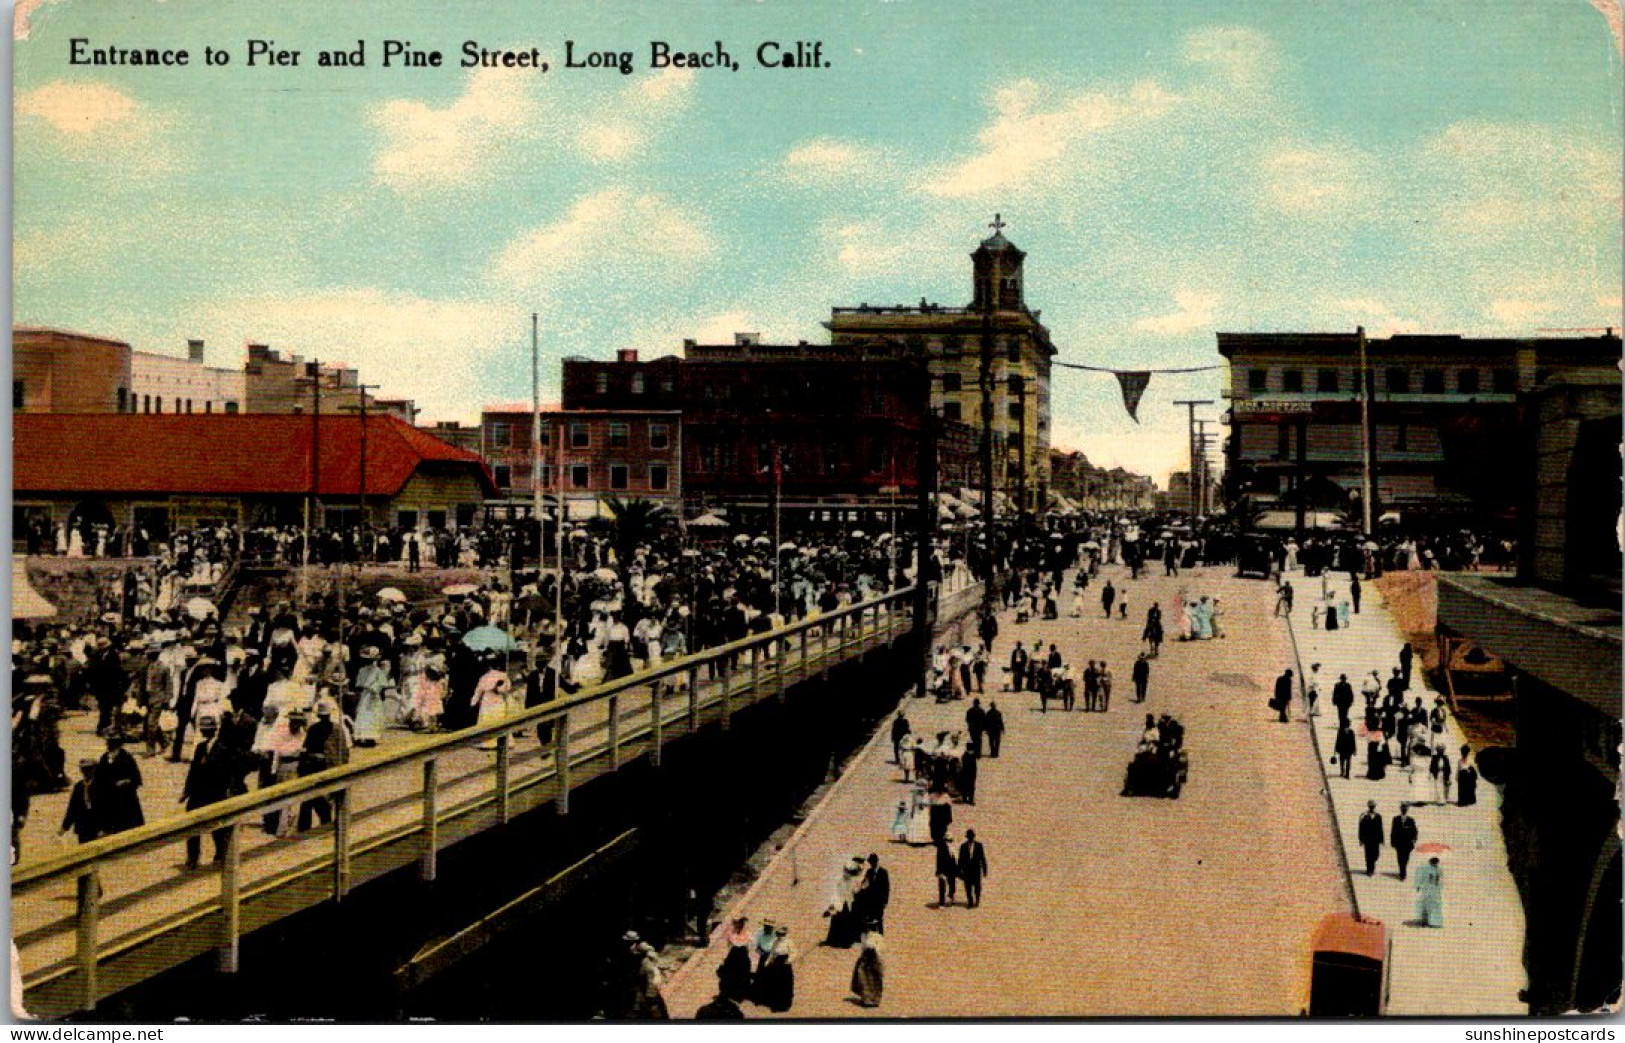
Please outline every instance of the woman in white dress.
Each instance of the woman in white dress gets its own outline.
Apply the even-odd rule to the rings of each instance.
[[[909,795],[909,811],[905,839],[909,845],[927,845],[931,843],[929,812],[929,803],[924,783],[919,783],[914,786]]]

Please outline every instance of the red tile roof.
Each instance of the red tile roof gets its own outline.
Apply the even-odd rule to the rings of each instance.
[[[22,414],[14,416],[13,489],[18,492],[170,493],[232,495],[304,495],[310,490],[312,439],[316,425],[309,415]],[[496,494],[495,484],[480,458],[386,414],[366,419],[366,493],[370,496],[395,496],[421,466],[468,471],[476,476],[487,496]],[[362,427],[360,416],[322,416],[320,420],[320,496],[359,496]]]

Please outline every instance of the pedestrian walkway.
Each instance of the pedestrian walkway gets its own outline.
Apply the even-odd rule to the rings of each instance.
[[[1313,722],[1326,780],[1345,848],[1361,914],[1384,921],[1392,938],[1390,1014],[1438,1016],[1528,1014],[1518,995],[1528,982],[1522,962],[1525,922],[1521,900],[1508,863],[1500,821],[1500,789],[1480,778],[1477,803],[1467,807],[1436,804],[1425,758],[1413,758],[1409,768],[1391,765],[1384,780],[1366,780],[1361,680],[1375,669],[1384,683],[1398,664],[1403,639],[1375,584],[1365,585],[1361,612],[1352,617],[1351,626],[1333,632],[1311,628],[1311,607],[1320,601],[1319,579],[1288,576],[1300,590],[1291,620],[1300,679],[1312,664],[1321,663],[1319,711]],[[1420,841],[1410,864],[1411,880],[1399,881],[1395,852],[1384,844],[1375,876],[1367,877],[1357,835],[1358,819],[1373,799],[1387,829],[1401,802],[1410,802]],[[1331,762],[1338,717],[1331,703],[1332,685],[1345,673],[1356,692],[1351,718],[1358,741],[1352,778],[1344,780]],[[1444,880],[1444,927],[1416,927],[1414,870],[1439,856]],[[1406,704],[1419,697],[1431,711],[1436,695],[1427,685],[1417,655]],[[1447,724],[1443,741],[1454,768],[1464,738],[1453,717]],[[1329,576],[1327,583],[1334,592],[1344,585]]]
[[[1266,582],[1234,579],[1226,567],[1130,580],[1126,569],[1107,567],[1089,592],[1083,617],[1017,624],[1004,612],[982,702],[996,700],[1007,725],[1000,758],[981,760],[975,805],[955,804],[950,832],[956,843],[972,828],[986,847],[990,870],[980,908],[937,907],[933,849],[890,840],[892,813],[907,791],[889,745],[889,719],[724,917],[748,916],[753,931],[765,917],[789,927],[797,984],[790,1017],[1203,1016],[1293,1016],[1307,1008],[1310,937],[1322,916],[1348,912],[1346,884],[1305,730],[1272,726],[1266,706],[1272,666],[1292,656],[1285,626],[1268,618],[1274,592]],[[853,857],[878,853],[890,872],[892,898],[885,917],[885,993],[878,1008],[854,1004],[848,989],[858,950],[822,947],[836,874]],[[1109,712],[1040,712],[1036,694],[1002,692],[1012,639],[1056,645],[1079,674],[1090,658],[1107,660],[1117,678]],[[1167,644],[1153,665],[1148,702],[1133,703],[1130,675],[1147,607],[1159,601],[1167,619],[1177,590],[1223,598],[1228,639]],[[1172,714],[1184,724],[1191,778],[1179,800],[1121,796],[1124,775],[1148,712]],[[670,978],[664,991],[673,1018],[688,1018],[715,994],[721,941],[699,951]],[[902,705],[917,736],[963,728],[968,702],[906,698]],[[1108,578],[1131,599],[1130,617],[1106,619],[1098,606],[1099,585]],[[748,1018],[772,1016],[764,1008],[745,1004]]]

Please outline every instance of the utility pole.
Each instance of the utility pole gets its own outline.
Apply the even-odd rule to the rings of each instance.
[[[358,503],[363,527],[368,524],[367,502],[368,429],[367,422],[369,402],[368,392],[379,389],[380,385],[362,383],[357,385],[359,396],[357,405],[340,407],[347,412],[357,412],[360,420],[360,455],[358,463]]]
[[[1362,459],[1363,463],[1362,488],[1362,524],[1364,532],[1368,536],[1375,531],[1374,526],[1377,517],[1375,504],[1376,492],[1376,448],[1370,408],[1371,384],[1367,354],[1367,340],[1364,326],[1358,326],[1356,333],[1358,345],[1361,416]]]
[[[321,392],[320,359],[307,363],[307,380],[311,384],[313,396],[312,437],[309,465],[309,486],[305,500],[299,593],[301,607],[306,603],[308,596],[308,568],[311,556],[312,529],[315,515],[320,473],[320,416]]]
[[[1195,436],[1197,453],[1192,482],[1197,482],[1197,503],[1198,513],[1205,515],[1212,509],[1208,496],[1209,482],[1209,464],[1207,452],[1212,437],[1207,433],[1206,426],[1214,421],[1204,419],[1195,420],[1196,430]]]
[[[532,471],[531,477],[532,491],[532,502],[531,515],[534,523],[537,555],[538,583],[540,582],[543,541],[543,497],[544,493],[542,479],[542,417],[541,413],[538,316],[533,311],[531,344],[532,386],[533,399],[532,406],[531,451]]]
[[[1188,410],[1188,442],[1190,449],[1190,507],[1193,521],[1202,512],[1202,502],[1200,494],[1198,468],[1199,461],[1197,449],[1195,407],[1213,404],[1213,400],[1174,400],[1173,404],[1186,406]]]

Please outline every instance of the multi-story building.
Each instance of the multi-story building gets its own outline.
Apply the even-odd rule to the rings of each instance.
[[[673,409],[681,412],[683,490],[690,500],[764,503],[777,494],[784,506],[814,507],[886,502],[916,490],[927,395],[921,367],[901,342],[877,342],[854,346],[763,344],[755,334],[737,334],[732,344],[703,345],[686,340],[683,355],[640,362],[635,351],[622,351],[614,362],[566,358],[562,371],[565,409]],[[940,474],[969,474],[971,441],[964,424],[940,424],[937,441]]]
[[[541,412],[541,490],[550,499],[562,490],[572,516],[597,514],[602,501],[610,499],[648,499],[675,508],[681,504],[683,492],[681,460],[681,414],[672,410],[562,410],[551,405]],[[534,498],[533,411],[528,403],[487,407],[482,413],[480,433],[481,453],[492,471],[499,500],[487,505],[487,515],[498,512],[508,518],[529,517]]]
[[[1617,374],[1622,341],[1611,329],[1606,335],[1587,338],[1475,339],[1451,335],[1403,335],[1365,340],[1363,333],[1217,333],[1218,351],[1230,364],[1226,482],[1232,495],[1250,494],[1263,505],[1304,503],[1308,508],[1338,508],[1358,501],[1367,450],[1374,465],[1376,518],[1388,512],[1468,515],[1483,519],[1511,519],[1517,502],[1517,486],[1506,480],[1505,462],[1519,453],[1518,395],[1551,376],[1584,372]],[[1362,434],[1360,343],[1363,339],[1370,398],[1369,439]]]
[[[1050,374],[1054,348],[1038,311],[1029,309],[1024,298],[1024,253],[1002,235],[1002,223],[994,221],[995,232],[973,252],[973,297],[967,307],[945,307],[922,299],[919,305],[835,307],[827,324],[834,346],[856,346],[879,341],[894,341],[927,354],[930,360],[932,408],[948,421],[969,423],[976,431],[979,444],[982,415],[981,377],[984,345],[990,350],[991,429],[995,488],[1031,509],[1041,508],[1047,500],[1051,411]],[[979,468],[974,485],[982,485]]]
[[[1621,387],[1618,373],[1566,373],[1554,367],[1550,377],[1523,395],[1522,452],[1497,461],[1505,480],[1521,499],[1518,573],[1439,572],[1437,625],[1442,663],[1462,663],[1475,644],[1502,660],[1508,667],[1515,729],[1513,748],[1479,754],[1484,774],[1501,790],[1501,819],[1511,867],[1524,902],[1530,1013],[1544,1016],[1617,1004],[1620,985],[1621,919],[1620,751],[1621,747],[1621,557],[1619,544]]]
[[[1119,509],[1147,509],[1155,505],[1156,484],[1152,478],[1119,468],[1103,468],[1093,465],[1082,451],[1050,450],[1051,495],[1059,494],[1078,506],[1088,510]],[[1188,482],[1185,493],[1188,501]]]
[[[409,424],[414,423],[417,411],[412,401],[405,399],[379,399],[372,395],[369,386],[362,384],[357,370],[344,365],[309,361],[298,355],[286,356],[264,344],[251,343],[247,347],[247,356],[244,368],[246,412],[297,414],[319,410],[324,413],[359,413],[364,405],[368,412],[394,416]]]
[[[113,413],[130,411],[131,349],[128,342],[53,328],[17,326],[13,330],[13,409],[16,414],[47,413]]]
[[[218,413],[233,414],[241,411],[246,394],[244,371],[208,366],[204,359],[205,343],[198,339],[190,339],[186,357],[136,350],[131,351],[131,391],[130,412],[157,413]]]

